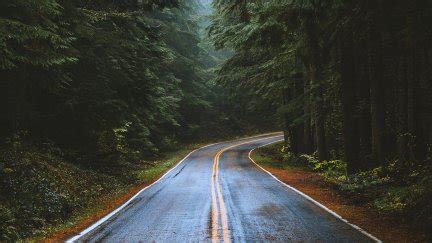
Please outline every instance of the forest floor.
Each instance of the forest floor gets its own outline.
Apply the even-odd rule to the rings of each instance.
[[[306,167],[296,166],[291,166],[284,162],[277,156],[269,154],[269,148],[262,148],[255,150],[252,155],[253,160],[282,181],[294,187],[338,214],[351,223],[358,226],[367,232],[378,238],[384,242],[426,242],[425,236],[412,225],[395,216],[389,215],[383,215],[367,203],[359,202],[335,189],[333,185],[326,180],[319,174]],[[276,154],[280,154],[280,146],[271,145],[271,150]]]

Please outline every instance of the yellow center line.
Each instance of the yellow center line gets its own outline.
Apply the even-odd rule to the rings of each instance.
[[[220,185],[218,173],[219,169],[219,163],[220,157],[225,150],[221,150],[217,156],[215,157],[216,169],[216,178],[215,176],[216,187],[219,205],[220,205],[220,213],[221,217],[222,229],[223,241],[226,242],[230,242],[230,233],[228,223],[228,219],[227,212]]]
[[[213,171],[211,179],[211,194],[212,200],[211,204],[212,214],[212,242],[216,243],[219,242],[220,237],[219,234],[219,214],[221,218],[222,230],[222,236],[223,242],[231,243],[231,233],[229,227],[227,210],[224,201],[218,174],[219,168],[219,163],[221,155],[228,150],[242,145],[255,142],[261,140],[273,138],[279,136],[271,136],[273,137],[268,137],[252,140],[245,142],[233,145],[222,149],[215,155],[214,160],[213,167]]]
[[[213,173],[211,179],[211,187],[212,201],[211,205],[212,209],[212,241],[215,243],[219,242],[218,241],[219,235],[218,237],[219,218],[219,214],[217,202],[215,186],[214,187],[216,176],[216,164],[214,164],[213,167]]]

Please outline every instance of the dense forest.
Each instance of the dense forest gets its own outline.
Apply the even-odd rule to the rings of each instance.
[[[190,13],[197,3],[193,2],[187,4],[176,1],[146,1],[142,3],[131,1],[24,1],[6,2],[2,3],[2,59],[1,63],[2,89],[2,136],[9,136],[13,133],[23,136],[19,131],[27,131],[32,139],[47,139],[63,146],[94,151],[102,155],[119,156],[126,153],[138,151],[148,155],[169,145],[179,136],[195,135],[198,125],[212,115],[211,100],[212,92],[207,82],[204,62],[211,62],[199,46],[198,28]]]
[[[212,1],[180,0],[14,0],[0,2],[0,236],[0,240],[26,238],[46,226],[70,216],[76,204],[73,194],[65,195],[60,192],[57,177],[41,176],[38,171],[47,170],[60,161],[80,170],[112,176],[124,176],[124,170],[188,142],[204,141],[252,132],[284,130],[285,135],[284,157],[292,163],[321,163],[347,191],[358,195],[373,190],[376,206],[383,211],[422,221],[426,230],[432,225],[432,70],[432,3],[428,0],[403,1],[375,0],[356,1],[322,0],[218,0]],[[40,160],[49,160],[48,165],[40,166]]]
[[[73,209],[89,202],[88,198],[103,194],[96,192],[86,192],[85,188],[102,187],[101,192],[107,192],[130,182],[128,172],[136,170],[135,165],[173,149],[180,143],[224,136],[233,130],[241,134],[241,129],[228,122],[224,113],[220,112],[219,92],[212,83],[212,70],[226,55],[214,51],[208,40],[204,40],[206,23],[202,20],[204,12],[208,10],[198,1],[157,0],[131,1],[103,0],[99,1],[73,0],[16,0],[0,2],[0,126],[0,180],[0,240],[27,237],[45,226],[58,223],[62,219],[69,217]],[[83,181],[81,186],[73,184],[76,179]]]
[[[354,194],[364,194],[371,190],[375,206],[382,210],[416,220],[429,232],[432,224],[432,209],[429,202],[432,198],[432,67],[432,3],[426,0],[404,1],[369,0],[363,1],[351,1],[291,0],[275,1],[217,0],[213,2],[216,9],[209,31],[217,48],[231,48],[236,52],[220,69],[216,78],[218,82],[236,91],[237,103],[247,107],[268,107],[276,113],[285,134],[287,160],[295,163],[314,162],[344,189]],[[263,103],[250,102],[260,96]]]

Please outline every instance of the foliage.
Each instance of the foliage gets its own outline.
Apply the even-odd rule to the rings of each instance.
[[[377,188],[393,187],[376,205],[384,211],[405,211],[413,205],[422,205],[423,218],[430,217],[430,207],[425,205],[430,179],[423,171],[429,171],[432,134],[430,57],[432,53],[432,14],[430,1],[383,1],[253,0],[214,0],[210,21],[205,15],[211,13],[209,0],[203,4],[196,0],[144,0],[140,1],[84,0],[16,0],[0,2],[0,142],[3,157],[1,178],[15,193],[0,197],[2,217],[13,226],[2,227],[3,238],[16,239],[24,231],[32,232],[57,219],[55,215],[69,212],[76,202],[62,183],[62,175],[54,173],[38,175],[35,171],[50,171],[58,166],[71,166],[72,171],[87,170],[96,171],[129,180],[131,176],[123,175],[121,168],[130,168],[147,158],[156,156],[184,141],[256,130],[274,130],[281,127],[285,133],[284,161],[299,163],[306,159],[317,170],[336,181],[342,190],[356,194],[373,191]],[[17,209],[24,212],[21,219],[9,207],[19,194],[35,201],[34,205],[16,204]],[[214,47],[208,42],[204,27],[210,36]],[[40,151],[41,143],[48,151]],[[29,185],[27,190],[20,185]]]
[[[428,60],[412,49],[414,43],[421,45],[430,53],[430,44],[422,41],[431,38],[431,32],[418,33],[412,25],[415,21],[422,29],[428,24],[416,22],[414,15],[421,13],[425,19],[431,18],[430,8],[423,10],[431,4],[421,0],[409,6],[403,1],[392,3],[385,1],[379,4],[369,1],[362,3],[351,1],[214,1],[216,11],[209,32],[217,48],[233,48],[236,54],[223,65],[216,80],[230,88],[236,96],[249,101],[245,105],[251,109],[267,105],[279,118],[291,145],[290,151],[297,155],[316,151],[320,160],[343,159],[348,162],[348,169],[350,173],[380,165],[385,160],[407,153],[403,151],[394,154],[395,149],[408,151],[413,148],[416,159],[424,159],[427,145],[430,141],[430,129],[426,129],[432,120],[423,110],[431,105],[423,91],[430,90],[430,78],[426,77]],[[406,61],[410,62],[411,58],[423,66],[417,70],[413,70]],[[391,5],[389,18],[380,18],[387,3]],[[415,56],[402,57],[397,53],[401,48]],[[407,112],[418,115],[418,120],[406,120]],[[413,141],[409,144],[407,138],[397,139],[404,134],[410,134]],[[413,72],[408,76],[397,72],[402,66],[406,72]],[[408,96],[409,91],[417,93],[419,97]],[[242,95],[237,95],[237,90],[242,90]],[[407,107],[408,103],[418,105]],[[366,50],[359,53],[358,49]]]
[[[37,66],[45,69],[63,65],[76,61],[76,58],[68,52],[74,39],[70,32],[67,31],[66,24],[60,19],[63,17],[62,8],[60,4],[54,0],[32,1],[19,0],[15,1],[3,2],[1,10],[0,29],[1,36],[0,41],[1,52],[0,69],[12,69],[22,65],[26,65]],[[37,11],[32,10],[37,9]]]
[[[332,160],[328,161],[322,161],[315,164],[314,165],[314,171],[318,171],[323,173],[325,177],[330,178],[342,178],[346,176],[346,163],[343,162],[339,160]]]
[[[403,163],[392,163],[388,166],[384,167],[378,167],[372,170],[364,171],[351,175],[346,175],[346,163],[342,161],[316,162],[314,170],[319,172],[340,191],[349,195],[362,203],[371,203],[380,213],[401,217],[407,220],[413,220],[419,222],[424,222],[418,227],[427,230],[427,226],[432,222],[432,209],[429,205],[429,201],[432,195],[431,185],[432,186],[431,168],[422,166],[408,169],[400,165]]]
[[[50,224],[57,223],[69,216],[75,210],[81,207],[90,200],[94,198],[127,183],[114,177],[79,168],[63,161],[60,149],[47,145],[40,149],[30,148],[22,142],[21,138],[17,137],[11,146],[0,152],[1,168],[0,174],[1,192],[1,217],[6,219],[2,228],[2,239],[14,240],[40,233],[40,229]]]
[[[415,225],[426,232],[431,222],[432,209],[429,202],[432,195],[432,174],[431,167],[427,165],[408,168],[406,166],[407,162],[395,161],[390,162],[388,166],[384,167],[378,167],[370,170],[362,171],[348,176],[346,169],[346,162],[339,160],[320,162],[315,155],[302,155],[295,160],[284,160],[285,152],[281,143],[261,148],[253,154],[254,159],[261,164],[272,167],[291,170],[294,165],[296,170],[301,169],[313,170],[322,175],[326,182],[335,189],[346,195],[352,202],[357,204],[375,208],[377,212],[383,215],[389,215],[406,222],[422,222]],[[302,164],[297,163],[299,161],[306,162]]]
[[[165,170],[165,165],[139,177],[132,173],[136,167],[151,167],[145,161],[161,155],[182,141],[212,137],[230,134],[229,121],[219,127],[220,117],[226,118],[218,108],[219,96],[214,89],[219,89],[211,81],[211,70],[217,63],[201,45],[205,43],[200,19],[204,7],[196,0],[95,1],[79,0],[70,1],[58,0],[16,0],[0,2],[0,113],[0,173],[1,193],[0,198],[1,240],[17,240],[41,233],[47,226],[59,224],[89,203],[104,194],[113,192],[139,180],[147,179]]]
[[[202,6],[196,1],[150,1],[126,2],[98,1],[94,2],[48,0],[44,1],[22,1],[2,2],[0,16],[1,50],[0,74],[4,80],[0,94],[2,98],[1,111],[6,114],[0,120],[1,126],[0,135],[6,137],[21,130],[30,131],[32,140],[50,140],[63,147],[78,149],[90,155],[94,149],[98,155],[92,159],[111,161],[123,156],[130,162],[136,161],[144,156],[151,156],[172,146],[179,140],[205,132],[201,127],[209,120],[217,120],[216,113],[212,112],[217,95],[213,93],[208,72],[204,67],[206,51],[201,48],[200,27],[196,21],[197,12]],[[126,125],[127,129],[123,135],[121,149],[116,144],[117,131]]]
[[[419,184],[426,175],[419,176],[431,162],[428,150],[432,141],[432,117],[429,111],[432,107],[430,96],[432,90],[429,65],[432,52],[431,32],[432,6],[430,1],[346,1],[286,0],[276,1],[254,0],[215,0],[213,4],[216,10],[212,17],[212,23],[208,30],[216,47],[234,50],[234,54],[218,71],[216,80],[228,89],[235,102],[255,112],[262,112],[256,107],[265,107],[264,116],[277,121],[275,125],[284,129],[287,148],[284,155],[289,163],[300,164],[304,161],[338,186],[343,191],[360,197],[370,193],[381,200],[375,204],[381,209],[396,213],[399,209],[407,215],[412,205],[425,210],[423,216],[427,218],[432,214],[424,198],[431,195]],[[378,196],[379,192],[388,193],[386,197]],[[421,198],[421,204],[417,204],[416,198]],[[411,195],[407,190],[416,190]]]
[[[9,141],[7,146],[0,150],[0,240],[5,241],[14,241],[39,238],[53,233],[59,225],[71,225],[82,221],[83,214],[93,215],[104,209],[104,201],[110,202],[117,197],[122,196],[133,186],[153,181],[162,173],[166,171],[198,145],[191,145],[169,153],[157,159],[132,165],[124,164],[120,167],[109,164],[103,168],[98,169],[82,167],[74,161],[76,157],[66,158],[65,153],[62,149],[51,144],[45,144],[39,148],[24,141],[28,140],[22,135],[17,135]]]

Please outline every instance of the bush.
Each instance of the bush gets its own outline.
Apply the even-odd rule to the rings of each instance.
[[[0,205],[0,240],[9,241],[13,241],[18,239],[19,238],[18,233],[15,227],[13,226],[14,222],[14,218],[13,214],[10,209],[2,205]]]
[[[311,168],[315,171],[321,173],[326,179],[331,180],[337,180],[339,181],[346,180],[346,164],[343,160],[339,160],[319,161],[316,157],[315,155],[308,155],[304,154],[300,156],[300,159],[306,162],[307,166]]]
[[[70,194],[67,185],[62,184],[63,180],[59,180],[58,176],[60,172],[54,167],[47,163],[52,162],[56,159],[48,155],[33,151],[29,152],[24,152],[20,150],[13,152],[1,152],[1,159],[5,161],[4,168],[0,173],[1,183],[2,202],[11,205],[2,211],[9,212],[8,217],[11,217],[7,224],[6,228],[12,228],[17,229],[21,232],[31,232],[38,228],[42,227],[51,222],[53,222],[70,214],[73,205],[74,199]]]
[[[121,179],[92,170],[87,170],[68,163],[60,155],[64,153],[58,148],[48,143],[44,144],[43,148],[32,147],[24,144],[21,134],[10,138],[4,150],[0,150],[0,241],[12,241],[29,237],[42,233],[43,229],[70,217],[75,209],[79,209],[95,198],[107,192],[125,185]]]
[[[315,154],[310,155],[304,154],[298,157],[293,156],[286,148],[278,149],[269,147],[260,149],[260,151],[273,150],[273,154],[267,151],[265,155],[277,158],[274,153],[280,151],[279,158],[283,158],[283,161],[291,164],[304,165],[321,174],[334,188],[347,195],[355,202],[361,204],[368,204],[374,207],[380,213],[394,216],[414,222],[422,222],[417,224],[420,228],[423,227],[426,233],[430,232],[429,228],[432,223],[432,166],[430,162],[432,157],[432,151],[426,162],[407,160],[396,160],[388,161],[386,166],[382,166],[365,171],[362,171],[352,175],[347,175],[347,167],[345,161],[339,160],[319,161]],[[429,234],[432,240],[432,233]]]
[[[415,181],[409,183],[405,186],[394,186],[389,189],[380,197],[374,200],[374,206],[384,213],[401,215],[406,218],[413,219],[418,222],[422,222],[421,224],[425,229],[432,224],[432,207],[431,203],[432,197],[432,169],[428,167],[424,167],[423,172],[417,175]],[[413,178],[409,179],[413,181]]]
[[[432,168],[420,165],[411,161],[390,161],[387,166],[375,168],[367,171],[363,171],[353,175],[346,175],[346,163],[340,160],[320,161],[313,155],[302,155],[300,158],[304,160],[313,170],[322,174],[324,178],[335,185],[338,190],[354,197],[360,199],[364,202],[369,202],[382,213],[396,215],[402,215],[407,218],[412,218],[427,223],[427,225],[432,225],[432,207],[430,203],[432,199]]]
[[[397,160],[389,162],[387,166],[375,168],[371,170],[360,172],[356,174],[347,176],[346,171],[346,163],[340,160],[324,161],[320,162],[314,156],[308,155],[301,155],[302,159],[306,160],[313,170],[322,174],[324,178],[335,185],[337,189],[353,197],[353,199],[358,199],[363,203],[371,203],[380,213],[398,216],[405,219],[421,222],[420,227],[424,227],[425,231],[429,232],[427,228],[432,224],[432,204],[430,203],[432,199],[432,170],[431,166],[414,163],[411,161],[399,161]]]
[[[330,161],[325,161],[319,162],[314,165],[314,170],[317,171],[321,172],[326,178],[333,178],[338,180],[342,180],[346,178],[346,163],[340,160],[328,160]]]
[[[343,180],[339,180],[338,187],[341,191],[345,192],[352,195],[359,194],[363,194],[363,196],[369,196],[366,194],[371,194],[371,198],[376,195],[372,195],[376,190],[385,186],[388,186],[391,181],[391,178],[383,174],[383,167],[379,167],[374,169],[367,171],[360,172],[356,174],[348,176]]]

